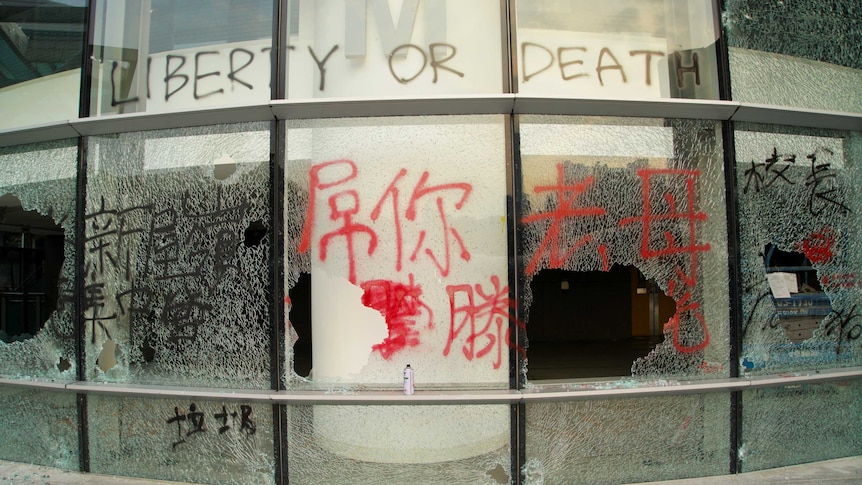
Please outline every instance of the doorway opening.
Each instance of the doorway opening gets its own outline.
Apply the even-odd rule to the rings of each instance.
[[[545,269],[536,274],[530,283],[533,297],[527,328],[528,343],[527,354],[527,378],[531,381],[566,380],[588,378],[630,376],[633,361],[648,354],[663,341],[662,327],[675,313],[676,305],[673,299],[664,294],[655,282],[647,279],[636,267],[615,265],[608,271],[575,272],[557,269]]]

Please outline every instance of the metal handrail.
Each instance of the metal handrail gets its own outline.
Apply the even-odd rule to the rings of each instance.
[[[535,386],[522,390],[417,390],[414,395],[406,396],[399,390],[358,390],[347,387],[318,390],[292,390],[282,391],[184,387],[106,383],[69,380],[39,380],[0,378],[0,388],[9,387],[72,393],[154,398],[173,398],[272,403],[290,405],[456,405],[507,404],[646,397],[740,391],[775,387],[790,386],[862,379],[862,367],[849,367],[780,374],[696,381],[678,381],[670,379],[639,381],[624,378],[617,381],[585,382]]]
[[[756,104],[731,101],[666,98],[652,100],[634,99],[593,99],[566,97],[546,97],[508,93],[486,95],[428,96],[417,98],[346,98],[277,100],[256,104],[161,113],[135,113],[81,118],[0,131],[0,147],[96,135],[230,123],[298,119],[324,118],[441,115],[534,114],[704,119],[710,120],[750,122],[856,131],[862,131],[862,114]]]

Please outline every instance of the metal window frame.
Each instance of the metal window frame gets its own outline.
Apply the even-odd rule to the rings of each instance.
[[[695,381],[677,381],[664,379],[660,382],[627,380],[602,382],[562,384],[523,389],[455,390],[417,390],[414,395],[404,395],[401,390],[355,390],[343,393],[340,389],[316,390],[268,390],[123,384],[68,380],[27,380],[0,378],[0,388],[11,387],[81,394],[168,399],[174,398],[298,405],[457,405],[537,403],[583,400],[597,400],[743,391],[756,389],[862,380],[862,366],[780,374],[775,374]]]
[[[786,107],[727,101],[669,99],[646,100],[640,99],[615,99],[611,100],[546,97],[508,93],[488,95],[437,96],[417,98],[340,98],[305,100],[277,100],[253,105],[212,108],[189,111],[161,113],[140,113],[82,118],[0,131],[0,147],[86,136],[243,122],[322,118],[378,117],[446,115],[506,115],[529,114],[700,119],[720,121],[747,122],[850,131],[862,131],[862,114]]]
[[[273,0],[272,101],[257,104],[221,107],[169,113],[138,113],[90,117],[91,69],[96,0],[89,0],[79,99],[79,118],[0,131],[0,147],[72,138],[79,139],[78,208],[76,267],[83,268],[83,218],[86,183],[86,150],[89,136],[231,123],[271,121],[272,235],[271,327],[272,345],[270,358],[272,389],[268,390],[192,388],[89,382],[84,380],[83,326],[78,321],[78,380],[60,381],[0,379],[0,388],[15,387],[77,395],[81,471],[89,471],[87,396],[92,394],[144,398],[174,398],[267,403],[272,404],[276,483],[288,483],[286,415],[288,405],[509,405],[511,410],[512,481],[521,484],[520,470],[525,458],[525,406],[529,403],[649,397],[726,392],[731,396],[730,416],[731,422],[730,453],[731,474],[739,471],[735,447],[739,442],[742,392],[746,390],[862,379],[862,367],[759,376],[739,376],[735,367],[727,379],[695,381],[664,381],[662,386],[645,380],[526,388],[520,377],[521,357],[513,349],[514,365],[510,370],[510,390],[420,390],[410,397],[394,391],[287,390],[281,374],[284,363],[282,232],[283,177],[286,120],[324,118],[474,115],[504,115],[507,119],[507,164],[511,164],[509,176],[517,180],[519,167],[517,114],[580,116],[678,118],[722,121],[725,170],[733,166],[733,122],[747,122],[862,132],[862,114],[717,100],[665,99],[596,99],[518,94],[517,60],[511,48],[516,44],[516,0],[500,0],[504,93],[471,95],[375,98],[286,99],[288,0]],[[516,297],[523,282],[517,265],[517,220],[519,195],[516,183],[510,183],[514,205],[510,209],[510,289]],[[721,98],[731,99],[725,33],[721,32],[717,43]],[[729,246],[735,227],[733,175],[726,173]],[[731,311],[731,364],[739,353],[738,308]],[[738,263],[738,253],[728,253],[731,276]],[[731,292],[731,305],[739,306],[739,294]],[[723,12],[723,0],[713,0],[717,12]],[[81,290],[76,284],[79,311]]]

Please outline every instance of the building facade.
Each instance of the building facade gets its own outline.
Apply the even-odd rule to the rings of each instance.
[[[0,2],[0,398],[0,458],[105,474],[205,483],[625,483],[734,473],[862,454],[862,136],[862,9],[857,0],[617,0],[600,4],[579,0],[36,0]],[[404,368],[413,368],[416,393],[403,392]]]

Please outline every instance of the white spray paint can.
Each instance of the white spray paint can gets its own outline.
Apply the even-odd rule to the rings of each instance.
[[[403,390],[405,395],[413,395],[415,390],[414,385],[414,372],[409,363],[403,371]]]

